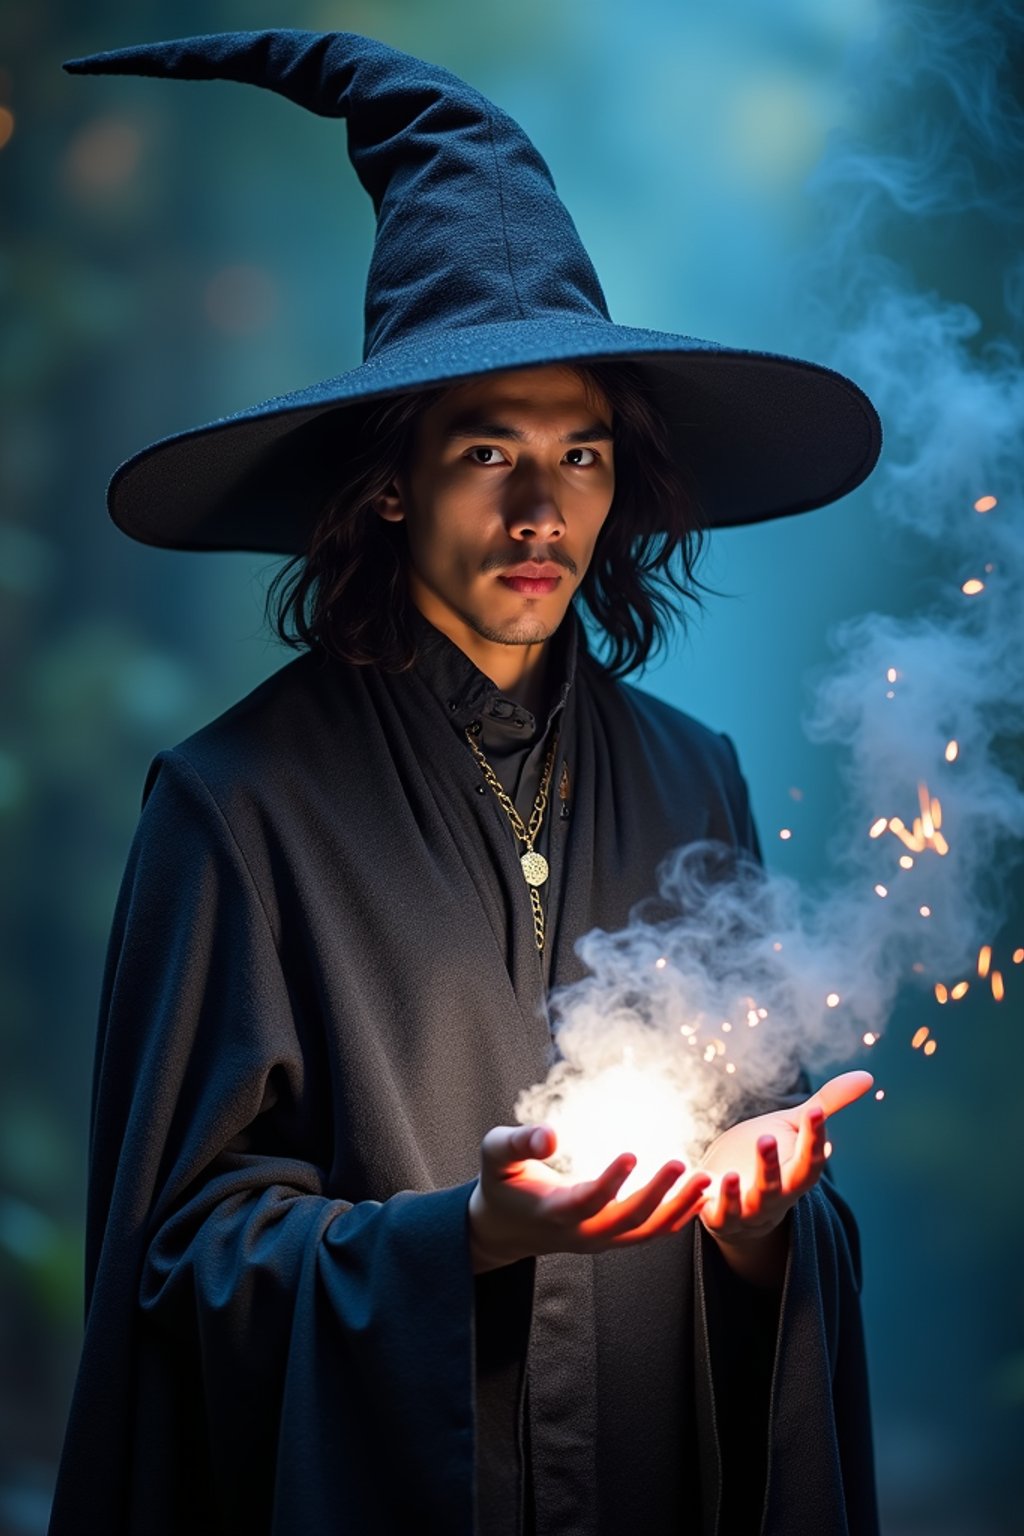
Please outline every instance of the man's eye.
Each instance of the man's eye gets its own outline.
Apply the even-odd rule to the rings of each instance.
[[[597,462],[597,455],[593,449],[586,447],[577,447],[570,450],[565,456],[567,460],[576,467],[589,467]],[[577,455],[589,455],[589,458],[581,459]]]
[[[497,448],[481,445],[470,450],[470,456],[475,463],[491,465],[505,461]],[[481,455],[485,457],[476,457]]]

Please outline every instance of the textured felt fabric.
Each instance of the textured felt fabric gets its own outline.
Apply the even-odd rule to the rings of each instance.
[[[870,473],[880,450],[881,430],[871,402],[849,378],[809,362],[669,333],[613,324],[591,263],[540,154],[517,123],[458,76],[357,34],[272,30],[217,34],[120,49],[66,63],[67,71],[240,81],[278,92],[320,116],[347,119],[349,157],[374,204],[378,226],[366,290],[364,361],[349,371],[151,445],[119,467],[107,498],[116,525],[141,542],[183,549],[242,549],[288,553],[303,549],[328,489],[327,466],[358,450],[366,402],[509,368],[566,361],[632,360],[639,366],[666,419],[670,448],[709,526],[754,521],[818,507],[848,493]]]
[[[699,1229],[595,1259],[560,1254],[473,1279],[465,1214],[484,1131],[511,1120],[515,1096],[546,1073],[550,1043],[543,977],[512,833],[495,797],[478,795],[479,770],[445,702],[416,669],[393,677],[304,654],[199,732],[154,758],[115,913],[101,1003],[91,1152],[86,1336],[52,1519],[51,1536],[271,1533],[275,1536],[463,1536],[519,1529],[525,1470],[520,1452],[526,1371],[537,1536],[620,1536],[624,1530],[745,1536],[718,1517],[732,1508],[738,1435],[766,1438],[766,1536],[873,1536],[875,1525],[854,1224],[840,1198],[823,1185],[794,1207],[789,1271],[777,1321],[769,1432],[765,1398],[746,1421],[736,1405],[764,1376],[765,1350],[748,1352],[734,1297]],[[575,940],[592,926],[621,927],[667,850],[701,837],[755,846],[744,784],[729,742],[640,690],[611,682],[582,647],[565,711],[565,751],[574,779],[570,819],[551,822],[551,852],[563,871],[551,924],[551,985],[580,976]],[[476,1496],[506,1524],[476,1521]]]

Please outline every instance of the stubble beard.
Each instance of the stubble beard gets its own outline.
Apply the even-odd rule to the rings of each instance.
[[[472,614],[463,614],[464,621],[482,638],[490,642],[507,645],[527,645],[540,643],[552,638],[562,620],[545,620],[540,615],[524,614],[508,620],[499,626],[490,625]]]

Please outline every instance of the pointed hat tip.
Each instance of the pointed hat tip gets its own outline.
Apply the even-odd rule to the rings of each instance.
[[[170,54],[180,55],[184,50],[192,50],[197,43],[208,43],[209,38],[189,37],[174,40],[140,44],[78,57],[65,61],[62,66],[65,72],[72,74],[146,73],[147,64],[155,74],[161,62],[165,62]]]
[[[75,74],[141,73],[147,72],[140,66],[155,65],[161,56],[165,56],[169,46],[179,49],[194,43],[196,39],[180,39],[170,46],[167,42],[136,45],[74,58],[63,62],[62,67],[66,73]]]
[[[163,76],[177,74],[214,75],[220,63],[255,45],[268,44],[291,37],[305,40],[310,34],[270,30],[262,32],[226,32],[195,35],[134,45],[67,60],[61,66],[69,74],[125,74]]]

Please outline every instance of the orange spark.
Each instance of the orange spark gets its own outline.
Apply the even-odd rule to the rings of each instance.
[[[888,819],[884,817],[879,817],[871,826],[869,830],[869,838],[876,839],[884,833],[889,824]]]
[[[935,983],[934,992],[936,999],[939,1004],[944,1004],[948,1001],[949,993],[947,987],[941,983]]]
[[[918,786],[918,794],[921,813],[921,829],[926,839],[931,839],[934,835],[936,825],[934,821],[932,807],[934,803],[925,784],[921,783]]]
[[[912,1037],[911,1045],[913,1049],[918,1049],[924,1042],[927,1038],[930,1032],[928,1026],[920,1026]]]
[[[977,973],[980,978],[984,978],[988,976],[991,962],[992,952],[992,946],[986,944],[980,948],[977,961]]]
[[[966,995],[969,989],[969,981],[963,980],[955,985],[951,990],[950,995],[953,1000],[957,1001]]]
[[[1015,949],[1012,956],[1012,960],[1014,964],[1019,964],[1024,963],[1024,947],[1020,947]]]
[[[998,1002],[1002,1001],[1005,994],[1004,982],[1001,971],[993,969],[990,980],[991,988],[994,999]]]
[[[965,581],[961,587],[961,591],[966,595],[971,596],[976,595],[984,590],[985,583],[977,578],[972,578]]]
[[[959,752],[959,747],[958,743],[955,739],[951,739],[947,744],[945,750],[945,761],[952,763],[957,759]]]
[[[987,495],[977,499],[974,503],[974,510],[979,513],[983,514],[995,508],[998,503],[996,497],[991,495]]]
[[[909,832],[901,818],[897,817],[891,817],[888,823],[889,828],[903,843],[905,847],[914,852],[922,852],[927,845],[921,830],[919,819],[915,818],[913,833]]]
[[[937,1042],[933,1039],[929,1039],[924,1045],[923,1049],[925,1055],[929,1056],[933,1054],[937,1048]]]

